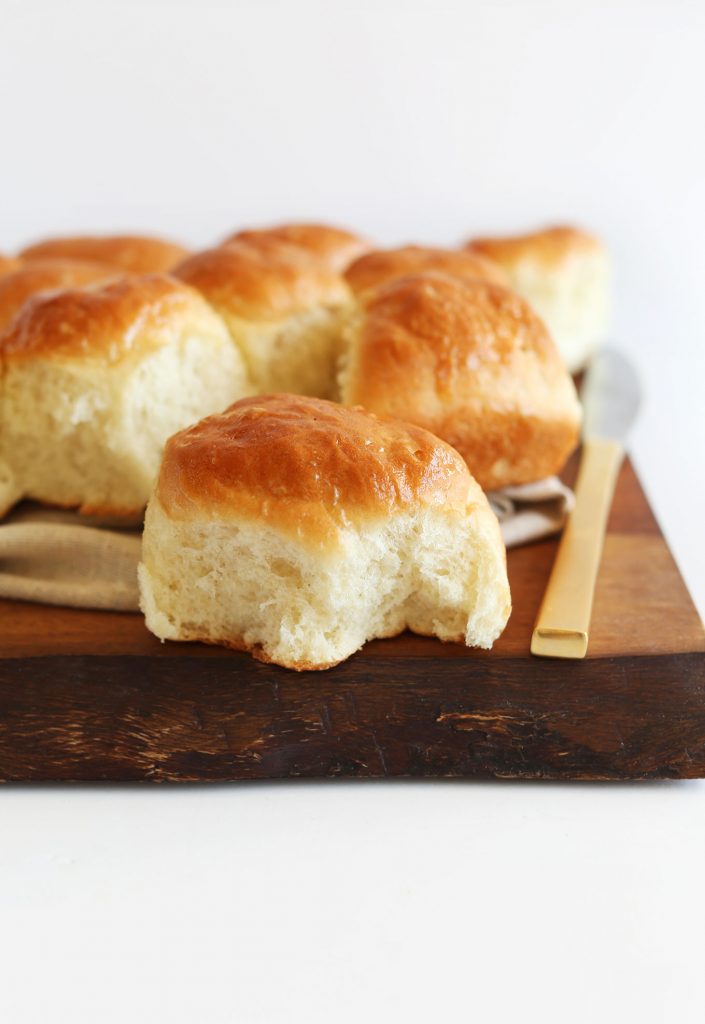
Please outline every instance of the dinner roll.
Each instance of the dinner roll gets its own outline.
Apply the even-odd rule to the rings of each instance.
[[[141,603],[149,629],[162,639],[201,640],[251,652],[258,658],[298,670],[328,668],[357,651],[369,638],[394,636],[405,629],[486,648],[503,632],[511,607],[504,552],[496,517],[457,452],[422,429],[323,401],[286,394],[246,399],[171,438],[166,445],[158,480],[146,514],[140,579]]]
[[[313,262],[294,247],[271,241],[264,245],[240,241],[196,254],[179,265],[173,272],[176,276],[199,290],[224,319],[235,342],[241,350],[256,388],[261,391],[287,391],[325,397],[330,395],[335,385],[335,368],[339,345],[339,316],[341,307],[350,296],[344,280],[334,271]]]
[[[480,278],[501,284],[507,284],[507,276],[500,266],[483,256],[460,251],[409,245],[397,249],[377,250],[366,253],[353,262],[347,269],[344,276],[351,289],[357,293],[403,276],[428,271],[438,271],[465,279]]]
[[[31,261],[0,278],[0,334],[7,328],[14,317],[30,297],[40,292],[58,290],[76,286],[81,286],[113,278],[120,272],[107,264],[59,258]]]
[[[228,404],[248,391],[245,367],[222,322],[196,291],[166,276],[124,277],[92,290],[69,290],[31,298],[0,340],[0,494],[0,514],[23,496],[66,507],[78,507],[81,512],[130,517],[140,516],[154,482],[164,441],[175,431]]]
[[[577,443],[581,412],[574,385],[542,321],[522,298],[501,286],[478,279],[465,281],[442,274],[430,273],[402,278],[363,293],[346,326],[347,352],[340,371],[341,401],[418,424],[452,444],[466,460],[474,477],[486,491],[537,480],[558,472]]]
[[[142,274],[167,271],[188,255],[188,250],[175,243],[148,236],[104,236],[103,235],[51,238],[32,245],[23,250],[21,255],[24,260],[44,259],[48,257],[60,257],[105,262],[126,272]]]
[[[369,243],[359,236],[343,229],[319,224],[287,224],[269,228],[242,230],[226,238],[224,245],[236,241],[244,241],[256,244],[266,244],[271,241],[285,243],[299,249],[316,261],[332,270],[340,272],[346,268],[350,262],[370,248]]]
[[[468,243],[467,251],[490,258],[502,266],[508,275],[510,286],[526,298],[545,321],[569,369],[575,373],[583,367],[596,347],[604,340],[608,325],[610,301],[610,270],[608,254],[599,240],[580,230],[570,227],[557,227],[521,236],[505,238],[477,238]]]

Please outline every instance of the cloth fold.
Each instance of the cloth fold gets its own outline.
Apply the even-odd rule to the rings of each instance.
[[[504,542],[507,548],[519,546],[560,532],[574,506],[575,501],[573,492],[557,477],[553,476],[528,484],[505,488],[487,495],[490,504],[499,520]]]
[[[137,567],[141,549],[141,530],[121,529],[115,520],[92,518],[88,521],[76,513],[23,504],[0,525],[0,597],[67,606],[125,611],[138,611]],[[552,477],[539,482],[487,494],[489,501],[498,518],[506,547],[514,547],[559,532],[573,506],[573,494],[558,478]]]

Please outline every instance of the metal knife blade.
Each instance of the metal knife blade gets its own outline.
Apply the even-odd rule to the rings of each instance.
[[[634,367],[622,353],[611,347],[597,352],[590,362],[581,391],[581,399],[584,411],[583,434],[584,439],[601,438],[618,441],[622,446],[639,410],[641,396],[640,383]]]

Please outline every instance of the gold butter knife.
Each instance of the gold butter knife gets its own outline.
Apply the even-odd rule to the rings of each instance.
[[[601,558],[607,522],[619,469],[624,456],[624,442],[640,405],[640,388],[635,370],[626,358],[615,349],[604,349],[594,357],[587,372],[581,393],[584,411],[583,436],[580,468],[575,488],[575,505],[563,534],[532,637],[531,652],[538,656],[580,659],[587,654],[594,591]]]

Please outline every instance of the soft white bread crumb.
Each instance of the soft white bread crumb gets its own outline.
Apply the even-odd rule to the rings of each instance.
[[[206,641],[252,651],[257,657],[299,670],[327,668],[348,657],[371,638],[392,636],[406,629],[489,649],[505,627],[510,609],[505,553],[495,516],[458,454],[423,430],[324,402],[281,395],[246,400],[169,440],[157,486],[147,510],[139,575],[141,602],[148,628],[162,639]]]
[[[332,307],[316,307],[273,322],[250,322],[221,310],[233,340],[242,353],[255,388],[260,392],[286,392],[324,398],[335,397],[337,365],[341,346],[342,315],[345,304]]]

